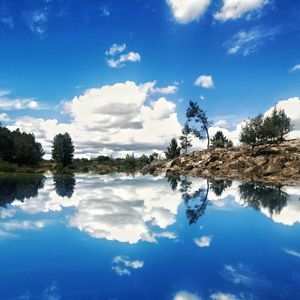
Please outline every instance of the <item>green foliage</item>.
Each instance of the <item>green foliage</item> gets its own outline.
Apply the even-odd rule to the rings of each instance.
[[[180,154],[181,148],[179,147],[177,142],[175,138],[172,138],[171,142],[170,143],[165,152],[166,158],[169,159],[173,159],[179,156]]]
[[[7,161],[11,161],[13,160],[14,152],[14,143],[13,138],[11,132],[7,128],[3,127],[0,126],[0,158]]]
[[[278,143],[283,141],[286,134],[288,134],[293,128],[290,118],[286,116],[284,110],[277,111],[275,107],[271,115],[265,118],[260,114],[254,118],[249,120],[242,130],[240,137],[240,142],[246,145],[255,146],[265,144]]]
[[[12,135],[14,143],[14,158],[13,160],[20,165],[26,164],[29,165],[35,165],[42,160],[42,158],[44,154],[41,144],[36,142],[35,140],[35,136],[33,134],[29,134],[24,132],[20,132],[20,130],[18,129],[14,131],[13,130]]]
[[[182,129],[182,134],[179,139],[180,139],[181,150],[182,149],[185,155],[186,153],[187,155],[188,148],[192,146],[191,142],[191,138],[190,135],[192,132],[192,131],[189,126],[187,122],[184,127]]]
[[[52,157],[56,163],[61,164],[64,168],[68,165],[72,164],[73,159],[74,155],[74,148],[72,140],[69,134],[65,133],[66,134],[59,134],[54,137],[52,149]]]
[[[153,153],[149,155],[149,161],[150,163],[154,161],[155,160],[159,159],[159,154],[157,152],[153,152]]]
[[[19,165],[36,165],[41,161],[44,154],[41,144],[35,141],[35,135],[22,132],[18,129],[12,132],[8,129],[0,126],[0,158],[5,161],[16,163]]]
[[[231,140],[227,139],[224,135],[222,131],[217,131],[215,135],[212,137],[211,142],[211,147],[214,148],[229,148],[233,146],[233,144]]]
[[[209,148],[210,144],[210,138],[208,129],[212,124],[212,122],[208,120],[207,116],[205,111],[201,109],[197,103],[193,101],[189,101],[189,107],[187,108],[186,115],[191,131],[197,138],[202,139],[207,139],[207,148]]]

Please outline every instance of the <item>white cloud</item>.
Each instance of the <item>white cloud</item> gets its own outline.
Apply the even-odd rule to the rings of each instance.
[[[152,86],[154,87],[151,90],[152,93],[163,94],[167,95],[168,94],[175,94],[178,90],[178,86],[174,85],[167,85],[169,86],[159,88],[157,87]],[[157,82],[153,82],[155,86],[156,83]]]
[[[235,295],[228,293],[216,292],[218,293],[214,293],[209,297],[213,300],[238,300],[240,299],[235,296]]]
[[[185,24],[194,21],[198,19],[204,14],[211,2],[211,0],[183,0],[185,1],[179,0],[167,0],[167,2],[171,9],[173,15],[176,21],[180,23]]]
[[[139,269],[143,267],[145,262],[138,260],[131,261],[128,257],[124,256],[116,256],[115,258],[114,256],[112,270],[114,270],[119,276],[123,276],[125,275],[130,276],[131,274],[132,269]]]
[[[205,100],[205,96],[201,95],[200,96],[200,100]]]
[[[220,11],[215,14],[214,17],[218,20],[222,21],[226,21],[232,19],[237,19],[241,17],[245,14],[249,13],[255,10],[261,9],[264,5],[268,3],[268,0],[223,0],[223,5]]]
[[[300,64],[298,64],[294,66],[290,69],[290,72],[295,72],[300,71]]]
[[[70,100],[64,102],[64,112],[70,116],[71,120],[69,123],[59,123],[56,119],[45,120],[40,118],[24,117],[17,119],[10,129],[19,128],[22,130],[35,133],[38,139],[49,154],[53,137],[57,134],[63,132],[69,132],[74,142],[76,150],[76,155],[94,156],[109,150],[113,155],[123,155],[130,152],[140,153],[144,152],[147,153],[157,150],[164,150],[172,137],[180,135],[181,130],[181,126],[175,113],[176,105],[165,98],[161,98],[149,102],[148,100],[151,93],[152,83],[148,83],[139,85],[133,82],[128,82],[86,90],[83,94]]]
[[[212,77],[213,76],[207,75],[201,75],[196,79],[194,84],[197,86],[203,87],[204,88],[209,89],[214,87],[214,83]]]
[[[195,238],[194,241],[197,246],[202,248],[203,247],[209,247],[211,243],[212,239],[212,236],[203,236],[199,238]]]
[[[105,53],[107,57],[110,57],[107,59],[107,63],[110,67],[115,68],[119,68],[124,67],[126,62],[137,62],[141,61],[141,57],[139,53],[135,52],[129,52],[125,54],[119,54],[126,50],[126,44],[113,44]]]
[[[191,293],[187,291],[180,291],[176,293],[173,299],[174,300],[201,300],[201,299],[197,294]]]
[[[300,252],[290,249],[282,249],[288,254],[294,256],[298,258],[300,258]]]
[[[0,110],[16,110],[35,109],[41,109],[42,107],[35,99],[29,98],[19,98],[13,99],[11,96],[11,92],[9,91],[0,91]]]
[[[10,121],[10,120],[9,116],[5,113],[0,113],[0,122],[5,122]]]
[[[113,56],[124,51],[126,48],[126,44],[122,43],[124,44],[115,44],[117,43],[114,44],[104,53],[108,56]]]
[[[257,27],[246,32],[243,30],[237,33],[228,41],[224,45],[227,50],[227,53],[231,55],[238,54],[242,54],[243,56],[247,56],[251,54],[255,53],[263,46],[265,42],[272,39],[282,31],[279,27],[267,28],[263,28]]]

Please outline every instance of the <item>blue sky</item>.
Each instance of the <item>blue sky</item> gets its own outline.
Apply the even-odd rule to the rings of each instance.
[[[54,119],[67,124],[74,121],[74,111],[66,113],[62,106],[76,96],[83,95],[87,89],[113,85],[130,81],[138,85],[156,81],[156,87],[176,86],[176,93],[158,92],[156,97],[147,95],[144,105],[163,97],[176,105],[173,110],[177,115],[178,120],[182,125],[188,100],[196,99],[206,111],[211,119],[227,121],[226,127],[233,130],[238,123],[248,117],[267,110],[278,101],[298,97],[300,93],[300,73],[297,67],[300,62],[300,1],[264,0],[190,0],[186,1],[172,0],[115,1],[103,0],[36,0],[32,1],[2,0],[0,4],[0,115],[3,121],[12,126],[24,117],[48,119]],[[194,81],[201,75],[208,76],[211,83],[207,86],[200,80],[197,86]],[[119,45],[121,51],[111,56],[107,53],[114,44]],[[17,101],[21,101],[21,106],[9,105]],[[113,63],[109,66],[108,59],[113,59]],[[122,57],[124,62],[117,62]],[[39,132],[41,128],[33,128]],[[109,148],[114,148],[112,143]]]

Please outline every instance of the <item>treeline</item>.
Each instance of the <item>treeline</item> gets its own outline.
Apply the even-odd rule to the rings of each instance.
[[[36,142],[34,134],[22,132],[18,129],[11,131],[7,128],[0,126],[0,158],[5,161],[13,163],[17,163],[19,165],[25,165],[23,164],[31,165],[35,165],[42,160],[44,153],[41,143]]]
[[[208,119],[205,111],[201,109],[197,103],[191,100],[186,111],[186,122],[182,130],[182,135],[179,137],[180,145],[175,138],[172,139],[165,153],[166,159],[173,159],[177,157],[181,154],[187,154],[189,148],[192,147],[192,135],[200,140],[207,139],[207,149],[225,148],[229,148],[233,147],[233,142],[224,135],[222,131],[217,131],[214,136],[210,139],[209,129],[214,123]],[[284,110],[279,110],[275,107],[270,115],[265,117],[261,113],[254,118],[250,118],[242,128],[239,139],[241,144],[253,147],[266,144],[277,144],[283,142],[288,133],[293,130],[293,126],[289,117],[285,114]]]

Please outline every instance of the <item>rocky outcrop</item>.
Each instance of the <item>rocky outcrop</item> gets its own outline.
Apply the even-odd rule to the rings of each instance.
[[[266,145],[258,146],[253,149],[249,147],[236,147],[228,149],[218,149],[194,152],[187,155],[183,155],[173,160],[165,161],[161,160],[155,161],[151,164],[143,169],[143,172],[156,173],[166,172],[174,174],[195,176],[196,177],[206,177],[239,179],[264,181],[291,184],[300,184],[300,140],[294,140],[292,141],[287,141],[278,145]]]

